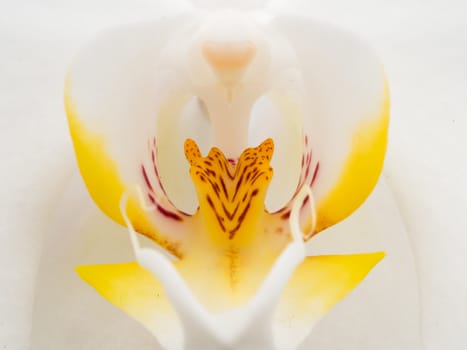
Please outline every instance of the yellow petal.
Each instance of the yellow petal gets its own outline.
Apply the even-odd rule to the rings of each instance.
[[[286,339],[294,339],[297,345],[303,341],[317,321],[322,317],[335,305],[350,293],[365,277],[374,266],[386,255],[382,252],[362,254],[308,257],[297,269],[288,284],[281,299],[276,315],[275,334],[277,342],[283,346]]]
[[[362,122],[352,136],[352,142],[348,156],[338,178],[333,187],[320,201],[317,209],[318,217],[316,232],[319,232],[332,225],[344,219],[360,206],[372,191],[378,180],[382,169],[386,151],[389,122],[389,92],[387,87],[385,97],[381,109],[380,117],[373,120]]]
[[[382,65],[374,51],[368,44],[356,36],[332,25],[303,17],[287,16],[277,16],[274,22],[293,48],[299,61],[305,89],[305,111],[303,119],[304,131],[308,136],[313,157],[311,167],[312,173],[319,166],[313,186],[313,191],[317,206],[318,218],[316,233],[344,219],[362,204],[372,190],[381,172],[386,149],[389,118],[389,96],[387,83]]]
[[[182,332],[181,327],[175,312],[165,296],[162,286],[159,283],[149,272],[142,268],[136,262],[126,263],[82,266],[77,267],[76,270],[81,278],[93,287],[108,301],[128,314],[146,327],[158,340],[165,348],[172,349],[182,349]]]
[[[72,101],[68,94],[65,94],[65,105],[67,113],[70,132],[73,142],[78,165],[83,179],[92,198],[101,210],[112,219],[121,225],[125,225],[119,209],[119,205],[120,199],[125,190],[126,186],[120,176],[115,162],[109,155],[107,151],[105,140],[101,135],[95,133],[91,133],[80,119],[76,112]],[[136,230],[150,238],[176,256],[181,256],[178,243],[174,240],[168,238],[157,230],[151,221],[148,213],[141,208],[137,198],[132,197],[129,202],[127,211],[128,215]]]
[[[161,51],[180,24],[184,15],[126,26],[107,31],[98,36],[79,52],[69,70],[65,87],[65,106],[80,171],[92,198],[102,211],[118,223],[123,223],[119,210],[119,203],[122,193],[130,186],[136,184],[140,186],[146,201],[156,200],[170,216],[177,217],[183,215],[173,205],[167,194],[175,187],[180,188],[179,177],[189,179],[183,159],[182,140],[177,144],[178,148],[172,148],[171,144],[160,139],[161,135],[170,139],[177,139],[172,132],[179,129],[179,122],[173,121],[180,117],[188,98],[185,91],[181,92],[176,88],[180,84],[156,69],[162,56]],[[128,214],[137,231],[146,235],[178,257],[182,254],[181,239],[178,229],[174,229],[172,223],[164,223],[164,214],[155,210],[151,213],[145,213],[133,197],[129,202]],[[178,197],[185,198],[185,186]],[[181,160],[177,161],[173,156],[180,153]],[[175,184],[167,188],[172,179]]]

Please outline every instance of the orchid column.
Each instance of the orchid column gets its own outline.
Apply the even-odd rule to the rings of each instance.
[[[331,26],[299,17],[273,16],[259,12],[245,12],[232,10],[195,11],[153,22],[121,28],[104,34],[81,52],[70,71],[66,85],[66,103],[69,125],[81,173],[91,196],[106,215],[128,227],[137,262],[77,267],[79,275],[111,302],[145,325],[166,349],[294,349],[300,344],[320,317],[354,288],[385,254],[379,253],[333,256],[306,257],[304,243],[316,234],[347,217],[366,199],[379,177],[385,153],[388,122],[388,96],[382,67],[370,49],[358,39]],[[136,234],[145,235],[169,254],[154,248],[142,248]]]

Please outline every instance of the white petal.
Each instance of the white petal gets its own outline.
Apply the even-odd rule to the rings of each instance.
[[[93,137],[98,138],[103,143],[107,157],[116,164],[118,176],[124,184],[139,183],[144,186],[141,175],[141,164],[151,161],[151,152],[147,150],[154,137],[159,138],[159,156],[158,163],[163,163],[160,175],[168,192],[173,194],[172,201],[179,202],[189,193],[194,199],[194,192],[189,182],[188,167],[183,156],[183,143],[185,135],[179,132],[179,120],[184,114],[185,104],[189,98],[185,90],[187,77],[179,78],[183,73],[167,67],[168,62],[163,53],[167,45],[176,45],[170,40],[177,32],[179,39],[184,37],[184,33],[179,33],[180,28],[186,31],[196,19],[195,14],[177,16],[157,21],[124,27],[103,34],[80,53],[71,67],[66,86],[66,99],[71,131],[75,142],[76,153],[87,153],[82,158],[91,156],[95,149],[90,146],[83,152],[77,144],[79,137],[89,140]],[[84,179],[96,177],[92,169],[80,163]],[[82,128],[77,132],[74,124],[79,124]],[[184,188],[178,189],[179,184],[185,184]],[[198,134],[191,137],[202,138]],[[184,204],[182,210],[188,205]]]

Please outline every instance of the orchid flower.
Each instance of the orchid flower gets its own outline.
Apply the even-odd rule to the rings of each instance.
[[[383,68],[370,47],[355,36],[329,25],[298,16],[271,15],[266,11],[242,11],[233,9],[192,10],[155,21],[127,26],[104,33],[79,54],[68,75],[65,96],[69,126],[81,175],[93,200],[106,215],[127,227],[137,262],[80,266],[77,273],[105,298],[143,324],[166,349],[296,349],[320,318],[357,286],[385,254],[381,252],[348,255],[306,256],[305,242],[347,217],[361,205],[373,189],[381,172],[386,148],[389,117],[389,98]],[[153,240],[153,247],[143,247],[138,234]]]

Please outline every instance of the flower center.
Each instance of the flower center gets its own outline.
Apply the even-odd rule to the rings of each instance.
[[[289,201],[279,211],[269,212],[265,206],[266,194],[273,175],[273,169],[270,164],[274,150],[274,142],[268,138],[258,146],[244,150],[238,159],[226,157],[220,149],[215,147],[204,157],[195,141],[187,139],[184,146],[185,156],[190,165],[189,172],[196,191],[198,207],[192,215],[182,211],[170,201],[159,175],[156,139],[152,140],[150,149],[151,161],[141,165],[142,182],[145,186],[145,196],[154,207],[153,214],[154,225],[162,233],[168,233],[179,238],[183,245],[190,246],[189,250],[202,252],[208,246],[229,251],[232,258],[230,263],[235,267],[239,249],[259,245],[269,245],[266,249],[278,253],[288,241],[290,236],[288,222],[293,204],[302,188],[306,186],[312,187],[319,171],[319,161],[313,161],[308,136],[304,136],[304,147],[301,164],[301,175],[295,191]],[[299,220],[302,231],[306,232],[305,240],[309,239],[313,232],[309,212],[311,208],[310,197],[305,197],[300,210]]]
[[[273,171],[269,164],[273,153],[274,145],[272,139],[267,139],[257,147],[246,149],[237,161],[227,159],[219,149],[213,147],[206,158],[202,156],[195,142],[189,138],[185,143],[185,155],[191,166],[190,173],[198,194],[199,207],[194,216],[181,220],[169,216],[171,222],[181,225],[179,229],[188,229],[194,238],[197,254],[188,254],[174,263],[162,251],[141,247],[126,211],[129,193],[125,192],[121,202],[121,211],[129,230],[131,241],[138,263],[152,273],[161,283],[184,328],[186,343],[193,343],[200,337],[216,348],[238,349],[242,344],[248,344],[259,335],[267,348],[273,348],[272,323],[275,308],[287,283],[296,269],[305,259],[304,233],[299,222],[306,204],[310,210],[313,230],[316,216],[312,194],[309,186],[304,184],[291,201],[288,216],[268,213],[264,206],[264,199]],[[219,300],[205,300],[207,294],[202,292],[209,280],[209,290],[221,299],[226,296],[232,298],[229,307],[213,308],[211,303]],[[222,263],[226,259],[230,261],[242,261],[236,266]],[[137,189],[137,193],[142,201],[142,192]],[[231,302],[238,296],[241,302]],[[155,208],[142,206],[149,210],[158,208],[156,203]],[[246,269],[239,270],[237,266],[246,266]],[[229,254],[235,247],[235,256]]]

